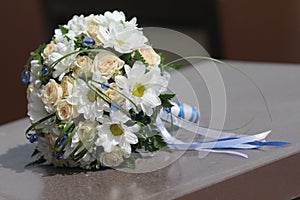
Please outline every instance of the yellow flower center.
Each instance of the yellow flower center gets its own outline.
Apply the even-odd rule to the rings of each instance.
[[[97,97],[96,93],[92,90],[89,90],[87,95],[88,99],[92,102],[95,102],[97,98]]]
[[[122,46],[126,43],[125,42],[121,40],[117,40],[118,44],[121,46]]]
[[[137,97],[142,97],[144,95],[145,89],[144,85],[143,85],[139,83],[135,83],[132,93],[132,95],[136,96]]]
[[[111,133],[115,136],[121,136],[124,132],[124,131],[120,125],[118,124],[112,124],[110,127],[110,129]]]

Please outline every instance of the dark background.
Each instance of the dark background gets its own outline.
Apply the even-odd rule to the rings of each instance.
[[[25,88],[20,79],[22,71],[31,51],[35,50],[41,43],[48,43],[54,31],[58,24],[64,24],[75,14],[81,14],[88,15],[92,13],[99,14],[107,10],[112,11],[116,9],[124,11],[128,19],[136,16],[140,27],[156,26],[174,29],[189,35],[203,45],[212,57],[221,59],[251,61],[270,62],[300,63],[300,1],[296,0],[277,1],[265,0],[204,0],[194,1],[190,0],[180,1],[157,1],[143,2],[135,0],[121,1],[112,0],[108,1],[92,0],[50,0],[10,0],[1,3],[1,51],[1,78],[0,125],[26,116],[27,108],[27,101],[25,95]]]

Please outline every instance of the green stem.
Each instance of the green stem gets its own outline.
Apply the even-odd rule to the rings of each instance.
[[[95,93],[96,91],[97,96],[98,96],[105,101],[105,102],[109,104],[110,103],[112,103],[118,107],[119,110],[120,108],[120,112],[121,111],[125,114],[129,116],[130,116],[130,113],[128,112],[123,108],[116,102],[110,98],[110,97],[100,90],[94,85],[91,82],[91,88]],[[95,83],[102,84],[96,81],[91,81],[93,82],[97,82]],[[105,97],[105,98],[103,97],[104,95]],[[106,98],[108,99],[105,99]]]
[[[50,69],[52,69],[60,62],[66,58],[72,55],[77,54],[84,53],[99,52],[104,50],[102,49],[82,49],[84,50],[80,50],[72,52],[63,56],[55,61],[50,65],[49,66]]]
[[[71,142],[73,137],[75,134],[77,130],[77,128],[75,127],[68,136],[68,138],[64,145],[62,146],[60,151],[58,152],[61,153],[62,153],[66,146]]]
[[[118,90],[114,88],[110,87],[108,88],[110,89],[117,92],[119,94],[126,99],[133,105],[135,106],[136,110],[138,110],[138,106],[128,97]],[[103,84],[97,81],[92,81],[99,84]]]
[[[71,128],[72,130],[72,132],[75,127],[74,122],[72,121],[68,123],[61,132],[57,138],[54,146],[53,154],[55,154],[58,148],[61,148],[58,146],[58,142],[60,141],[64,134],[68,133]]]
[[[25,132],[26,138],[28,138],[28,135],[29,131],[30,131],[38,125],[47,120],[55,116],[56,114],[57,113],[53,113],[39,120],[31,125]]]
[[[117,106],[119,110],[123,112],[125,114],[129,116],[130,116],[129,112],[128,112],[123,108],[116,102],[114,101],[108,96],[96,87],[95,85],[91,84],[91,85],[93,88],[94,86],[93,91],[96,92],[97,96],[98,96],[104,100],[105,102],[109,104],[110,103],[112,103]],[[105,99],[106,98],[108,99]]]
[[[79,143],[71,153],[69,156],[73,159],[77,161],[78,160],[81,158],[82,158],[92,145],[90,144],[94,144],[94,142],[95,138],[93,138],[91,142],[87,145],[85,146],[83,150],[81,150],[78,154],[77,152],[86,142],[92,133],[95,129],[95,127],[91,129],[83,139],[82,137],[82,139]],[[85,152],[84,154],[81,152]]]

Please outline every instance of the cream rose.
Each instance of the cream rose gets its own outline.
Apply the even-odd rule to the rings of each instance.
[[[109,89],[105,91],[105,94],[113,101],[117,103],[120,103],[125,100],[124,99],[116,90],[118,90],[119,89],[116,84],[117,83],[112,83],[111,82],[110,87]]]
[[[77,131],[77,137],[78,141],[85,141],[86,143],[90,143],[95,137],[97,133],[96,125],[95,122],[89,121],[91,120],[87,120],[83,122],[82,121],[79,123],[79,127]]]
[[[138,49],[138,51],[144,59],[149,65],[150,66],[155,66],[159,65],[161,61],[160,57],[154,50],[151,46],[147,45],[144,46]]]
[[[42,95],[42,101],[46,104],[48,111],[49,109],[51,110],[55,107],[57,102],[62,98],[63,94],[63,90],[61,86],[52,79],[51,78],[44,88]]]
[[[55,44],[51,42],[52,43],[47,44],[47,45],[44,50],[42,54],[43,58],[46,59],[47,59],[50,54],[55,50]]]
[[[111,78],[116,71],[120,69],[124,66],[125,62],[119,58],[114,54],[108,51],[101,51],[95,56],[93,66],[93,72],[100,72],[102,76],[106,77],[107,79]]]
[[[78,116],[78,113],[76,107],[67,102],[67,100],[60,100],[57,104],[57,105],[56,109],[58,118],[63,121],[68,121]]]
[[[68,76],[64,76],[62,80],[60,85],[61,85],[63,92],[63,97],[66,98],[70,95],[72,94],[72,92],[74,84],[74,79]]]
[[[101,43],[99,39],[98,40],[98,35],[100,34],[99,30],[99,26],[96,24],[92,24],[88,26],[87,30],[88,36],[94,39],[96,43],[96,44],[100,44]]]
[[[123,158],[123,153],[119,147],[115,147],[113,151],[111,152],[102,152],[100,155],[100,159],[99,157],[101,164],[102,164],[108,167],[114,167],[118,166],[124,161]]]
[[[84,76],[82,75],[89,77],[92,75],[91,71],[93,63],[93,61],[87,56],[78,56],[76,59],[76,63],[75,74],[78,76]]]

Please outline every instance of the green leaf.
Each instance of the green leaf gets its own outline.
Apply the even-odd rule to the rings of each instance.
[[[160,94],[160,96],[158,96],[162,99],[168,99],[169,100],[175,97],[176,94]]]
[[[58,25],[59,29],[61,30],[62,34],[63,35],[67,34],[69,31],[67,28],[62,25]]]
[[[143,138],[139,138],[139,140],[137,144],[131,146],[133,151],[133,152],[137,152],[138,149],[144,149],[144,150],[152,153],[153,152],[160,150],[164,150],[167,148],[167,144],[164,140],[159,134],[160,133],[156,132],[157,133],[152,136]]]
[[[30,59],[34,60],[38,60],[39,64],[42,64],[43,62],[42,54],[46,46],[46,44],[41,44],[35,51],[30,53],[31,57]]]
[[[171,99],[175,97],[175,94],[160,94],[159,97],[160,98],[162,107],[169,108],[171,108],[173,106],[170,102]]]
[[[161,52],[157,54],[160,56],[161,63],[164,63],[166,58],[166,56]]]
[[[131,53],[124,54],[120,56],[121,59],[125,61],[126,64],[132,67],[133,65],[136,61],[140,61],[145,64],[147,65],[146,61],[145,60],[139,52],[140,51],[136,50]]]
[[[145,65],[146,63],[146,62],[144,58],[142,56],[138,50],[136,50],[135,52],[134,50],[134,54],[133,59],[136,61],[140,61],[144,63]]]
[[[130,108],[129,113],[132,118],[134,115],[134,121],[139,122],[145,125],[150,124],[151,122],[151,118],[144,113],[142,112],[136,113],[132,108],[131,110]]]
[[[83,38],[84,40],[85,36],[86,35],[82,34],[78,36],[74,39],[76,39],[75,42],[75,48],[74,46],[75,49],[79,48],[82,49],[86,48],[83,43]]]

